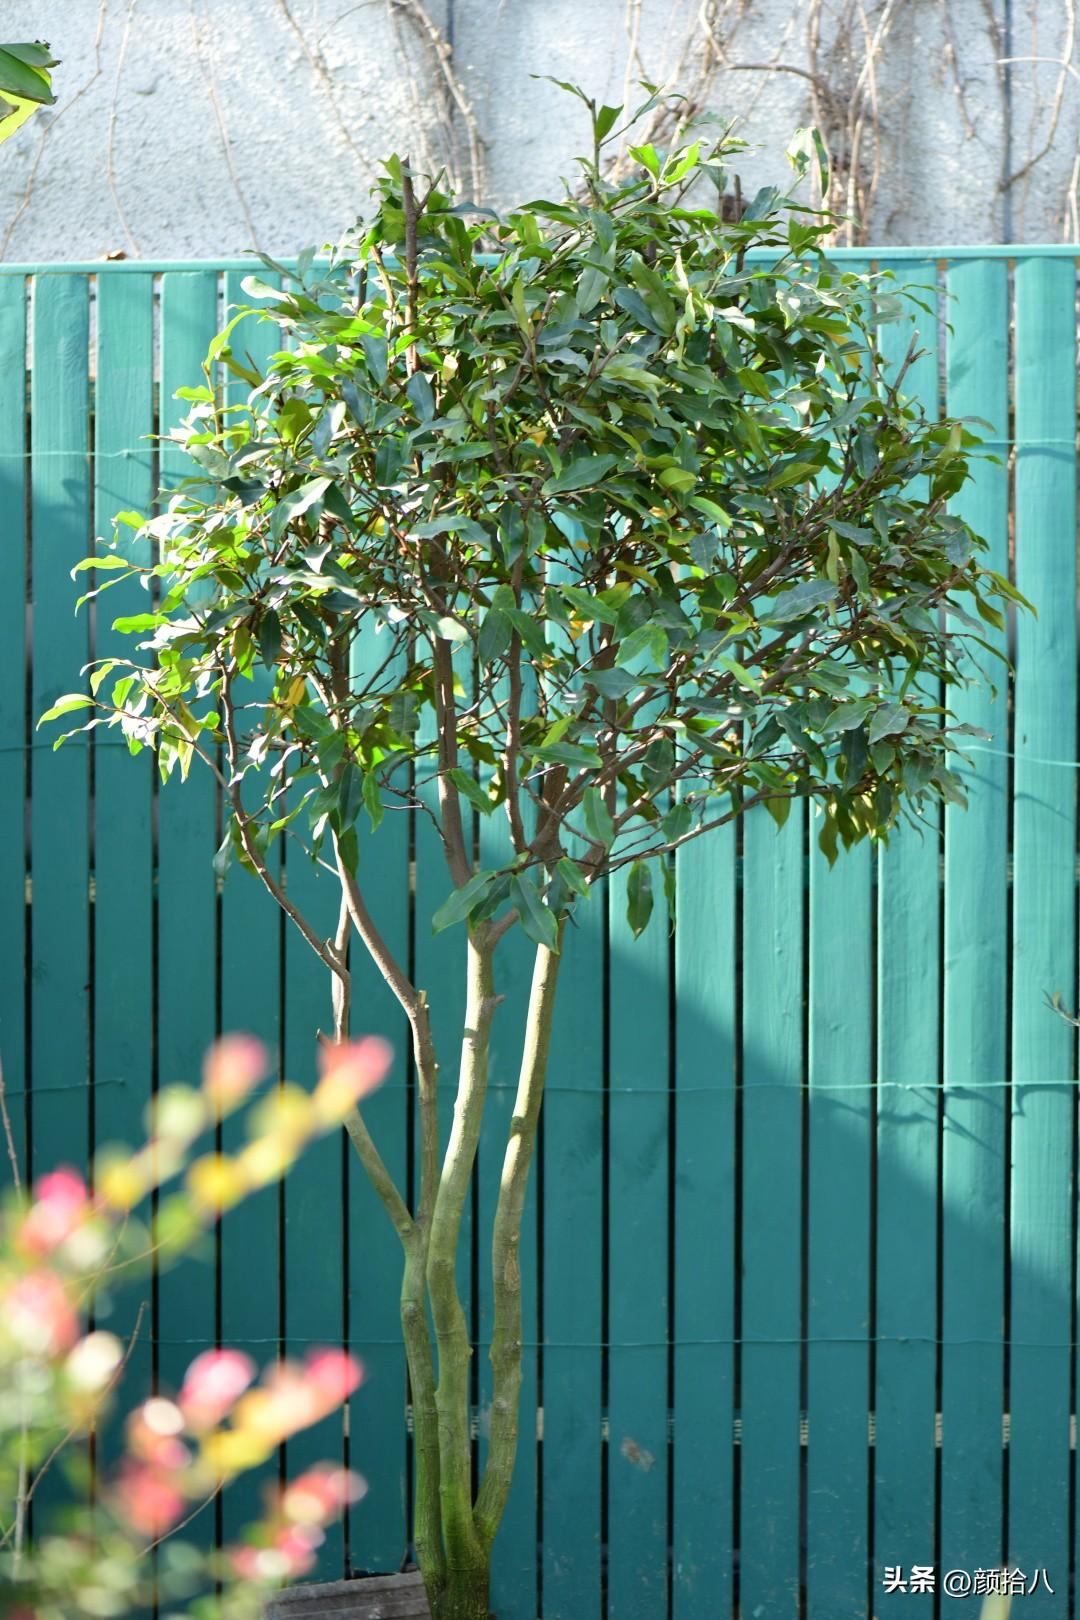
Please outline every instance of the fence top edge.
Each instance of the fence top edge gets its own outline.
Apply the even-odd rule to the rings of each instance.
[[[1080,244],[1042,244],[999,244],[936,246],[902,246],[885,244],[860,247],[839,247],[828,250],[828,257],[840,261],[953,261],[989,259],[1021,260],[1043,258],[1080,260]],[[84,261],[53,261],[18,263],[0,263],[0,276],[35,276],[49,274],[111,275],[136,273],[158,275],[176,272],[232,272],[257,270],[261,263],[254,254],[248,257],[180,260],[139,259]],[[297,259],[284,256],[277,261],[289,269],[295,269]],[[747,256],[750,260],[769,257],[765,250],[752,250]]]

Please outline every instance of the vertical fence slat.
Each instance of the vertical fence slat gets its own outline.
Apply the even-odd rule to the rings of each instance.
[[[1070,1298],[1074,1112],[1072,1031],[1045,1006],[1045,996],[1056,991],[1073,1000],[1076,981],[1076,772],[1044,760],[1075,760],[1076,660],[1076,270],[1072,259],[1019,260],[1016,270],[1016,584],[1039,612],[1018,616],[1016,640],[1012,1046],[1010,1401],[1008,1558],[1025,1569],[1045,1566],[1060,1593],[1068,1566]],[[1031,1601],[1048,1613],[1062,1600],[1040,1593]]]
[[[0,686],[0,916],[8,951],[9,969],[0,976],[0,1055],[12,1141],[20,1181],[26,1178],[27,1071],[26,1066],[25,994],[29,964],[24,958],[26,873],[25,818],[26,757],[24,751],[26,712],[26,609],[24,586],[26,563],[26,363],[27,281],[21,276],[0,277],[0,507],[3,517],[0,539],[8,587],[0,596],[0,641],[11,673]],[[5,1146],[1,1156],[0,1187],[10,1187],[16,1175]]]
[[[233,859],[226,872],[220,890],[220,1018],[222,1032],[253,1034],[268,1047],[276,1076],[280,1061],[281,912],[261,882]],[[219,1245],[220,1334],[222,1344],[246,1352],[260,1366],[277,1358],[280,1330],[278,1226],[281,1191],[273,1184],[255,1192],[221,1217]],[[223,1537],[230,1542],[243,1527],[262,1515],[265,1489],[276,1472],[276,1460],[240,1476],[223,1495],[221,1512]],[[282,345],[274,323],[248,315],[234,327],[229,343],[234,352],[261,370],[272,352]],[[264,702],[271,689],[273,676],[257,662],[250,675],[237,681],[237,701]],[[223,1152],[238,1153],[248,1138],[243,1111],[224,1121],[220,1132]],[[230,272],[224,277],[225,321],[248,301],[241,288],[242,272]],[[220,371],[217,382],[230,406],[244,403],[250,384]],[[257,806],[266,779],[265,775],[249,790],[246,783],[240,788],[245,801]],[[269,859],[280,872],[281,843],[273,845]],[[310,1071],[290,1077],[310,1085]],[[267,284],[276,285],[277,277],[266,276]]]
[[[399,1311],[402,1269],[401,1243],[350,1144],[346,1149],[348,1204],[348,1323],[350,1347],[365,1367],[365,1381],[350,1403],[349,1461],[368,1483],[368,1495],[349,1514],[347,1552],[353,1569],[387,1572],[397,1570],[408,1544],[406,1411],[407,1380]],[[406,1198],[409,1114],[407,1085],[410,1048],[405,1015],[356,938],[349,958],[353,979],[353,1025],[356,1036],[378,1034],[392,1042],[394,1065],[383,1087],[364,1103],[364,1118],[389,1171]],[[359,825],[360,871],[365,897],[381,934],[398,961],[408,967],[409,937],[409,826],[407,816],[392,801],[377,832],[369,835],[363,815]],[[375,670],[384,659],[380,639],[364,630],[354,654],[356,669]]]
[[[609,1354],[608,1401],[608,1613],[614,1615],[644,1613],[661,1620],[667,1614],[667,1558],[668,1396],[667,1392],[669,1167],[668,1162],[668,928],[660,895],[650,927],[635,941],[626,920],[626,872],[624,868],[610,884],[608,1288]]]
[[[969,807],[946,809],[944,948],[944,1128],[942,1140],[942,1352],[941,1562],[943,1569],[992,1567],[1002,1559],[1002,1427],[1007,1093],[1000,1084],[1006,1079],[1007,964],[1008,716],[1007,685],[1002,668],[996,696],[984,686],[958,692],[952,701],[958,720],[990,734],[986,745],[976,744],[964,775]],[[1003,262],[974,260],[949,265],[947,413],[982,418],[989,426],[976,429],[1001,462],[976,461],[973,478],[952,505],[990,545],[983,561],[1008,574],[1008,266]],[[983,636],[1004,650],[1006,637],[987,625]]]
[[[604,1117],[604,1059],[603,1032],[605,891],[601,889],[578,907],[575,924],[566,931],[543,1117],[544,1233],[543,1262],[543,1595],[545,1620],[598,1620],[601,1612],[601,1382]]]
[[[807,1401],[808,1419],[807,1490],[807,1612],[812,1620],[861,1611],[866,1593],[869,1372],[870,1105],[872,984],[870,850],[864,845],[840,854],[831,872],[813,837],[816,818],[811,819],[810,879]],[[841,938],[844,966],[838,972]]]
[[[740,1442],[740,1612],[749,1615],[794,1613],[799,1591],[800,1497],[800,1406],[803,999],[804,807],[797,800],[785,825],[779,832],[764,809],[747,813],[743,833],[742,1209]]]
[[[203,1057],[216,1032],[217,906],[212,860],[216,844],[216,791],[211,772],[193,770],[186,784],[176,776],[159,789],[158,814],[158,1084],[197,1083]],[[163,436],[179,424],[189,407],[172,396],[179,387],[198,385],[205,353],[217,327],[217,274],[211,270],[165,274],[161,279],[160,431]],[[174,1394],[191,1359],[215,1341],[217,1328],[212,1244],[162,1273],[158,1281],[157,1332],[157,1380],[164,1394]],[[160,448],[161,485],[171,489],[196,470],[181,448],[166,442]],[[189,1537],[203,1547],[213,1543],[214,1514],[204,1513],[192,1523]]]
[[[31,972],[33,1165],[36,1174],[58,1163],[85,1165],[89,1141],[88,752],[86,738],[74,738],[56,753],[51,746],[65,725],[49,724],[31,754],[32,944]],[[70,569],[91,550],[88,448],[88,282],[82,275],[49,275],[36,278],[34,290],[31,499],[33,594],[31,724],[63,693],[82,689],[88,650],[87,618],[75,615]]]
[[[62,728],[84,717],[78,714],[37,734],[31,756],[31,1170],[35,1176],[60,1164],[83,1167],[88,1157],[92,1103],[89,1062],[89,739],[77,736],[55,753],[51,745]],[[84,689],[88,644],[87,619],[75,616],[71,568],[90,551],[88,284],[84,276],[59,274],[34,279],[31,448],[32,624],[31,724],[63,693]],[[47,1472],[32,1507],[46,1521],[66,1492],[60,1474]]]
[[[152,757],[147,751],[133,759],[119,733],[100,727],[94,734],[95,903],[94,908],[94,1012],[95,1148],[114,1142],[132,1147],[142,1141],[152,1079],[153,930]],[[95,534],[110,542],[115,514],[123,510],[148,515],[153,503],[153,278],[148,274],[121,278],[102,276],[98,281],[94,485]],[[140,1276],[118,1292],[108,1326],[127,1340],[143,1317],[125,1368],[124,1391],[129,1404],[147,1396],[152,1385],[152,1293],[150,1276]],[[117,616],[147,611],[147,595],[135,579],[106,590],[96,601],[95,657],[131,657],[133,639],[111,629]],[[119,1452],[122,1443],[119,1419],[107,1424],[98,1440],[98,1457],[106,1462]],[[121,548],[144,566],[149,562],[149,545],[122,528]],[[109,696],[112,682],[107,679],[101,696]]]
[[[673,1620],[708,1620],[730,1611],[732,1592],[734,1339],[735,1142],[736,1016],[735,999],[735,837],[731,827],[687,844],[677,855],[675,970],[675,1179],[673,1191],[676,1242],[674,1266]]]
[[[883,1593],[880,1585],[885,1567],[934,1564],[935,1489],[936,1266],[938,1178],[939,980],[939,839],[933,814],[925,826],[897,825],[878,860],[877,1192],[874,1555],[873,1592],[884,1613],[902,1603],[905,1613],[929,1615],[935,1606],[933,1592]],[[879,344],[890,372],[904,363],[913,338],[922,352],[907,366],[901,392],[920,401],[928,417],[936,417],[938,388],[936,266],[930,262],[894,266],[898,287],[908,286],[928,311],[908,302],[909,318],[882,326]]]

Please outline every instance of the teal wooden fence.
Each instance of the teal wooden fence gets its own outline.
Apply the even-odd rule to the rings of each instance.
[[[525,1245],[527,1345],[521,1462],[495,1564],[499,1620],[781,1620],[939,1614],[944,1574],[1010,1564],[1048,1577],[1023,1611],[1072,1616],[1077,1554],[1077,1104],[1074,1032],[1044,1001],[1077,1002],[1076,249],[885,250],[872,261],[923,288],[913,384],[928,408],[983,417],[1000,460],[983,464],[958,504],[1039,611],[1009,626],[1015,681],[959,703],[992,738],[972,752],[969,809],[827,868],[798,812],[779,834],[764,816],[679,852],[679,928],[631,943],[617,902],[592,905],[573,934]],[[246,265],[0,266],[0,939],[0,1049],[17,1152],[33,1173],[138,1133],[155,1086],[193,1077],[216,1030],[250,1028],[269,1042],[292,1078],[311,1075],[314,1031],[328,1020],[320,965],[242,872],[214,881],[218,810],[209,780],[158,788],[149,762],[103,740],[54,753],[34,719],[112,639],[111,618],[140,598],[113,591],[94,615],[74,617],[71,569],[120,508],[145,508],[184,469],[166,434]],[[396,1329],[396,1244],[344,1143],[333,1140],[220,1227],[209,1263],[189,1261],[149,1288],[128,1384],[170,1388],[200,1346],[236,1343],[265,1358],[315,1342],[352,1345],[369,1372],[347,1415],[290,1444],[287,1465],[341,1455],[366,1474],[371,1490],[325,1546],[322,1572],[396,1567],[407,1549],[408,1434],[404,1367]],[[437,1035],[450,1040],[462,1009],[452,936],[430,937],[423,920],[445,883],[430,841],[381,831],[372,907],[431,995]],[[483,1447],[490,1303],[483,1253],[508,1109],[525,958],[511,955],[464,1279],[477,1336],[477,1445]],[[395,1172],[409,1175],[412,1103],[402,1060],[367,1112]],[[405,1047],[403,1027],[373,974],[360,972],[357,1022]],[[229,1536],[258,1502],[247,1483],[194,1524],[201,1537]],[[288,880],[331,928],[333,901],[313,869],[289,862]],[[251,322],[245,341],[255,355],[272,346],[273,329]],[[882,341],[897,360],[911,331],[890,325]],[[921,1590],[912,1566],[933,1566],[937,1591]],[[900,1566],[908,1589],[886,1592],[884,1571]],[[133,1328],[139,1301],[126,1300],[119,1322]]]

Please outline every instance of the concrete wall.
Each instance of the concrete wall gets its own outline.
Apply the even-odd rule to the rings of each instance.
[[[740,124],[755,149],[738,162],[743,192],[791,177],[783,152],[796,126],[820,121],[841,171],[851,168],[872,243],[943,245],[960,242],[1074,240],[1080,82],[1055,61],[1000,63],[1003,56],[1057,59],[1080,50],[1069,31],[1076,0],[764,0],[4,0],[0,30],[9,40],[45,36],[60,59],[57,109],[36,117],[0,154],[0,257],[10,261],[96,259],[112,252],[147,258],[212,257],[258,246],[281,255],[336,237],[361,211],[378,158],[396,148],[423,164],[449,162],[467,191],[497,206],[552,191],[585,141],[584,109],[534,73],[572,79],[603,100],[618,101],[637,78],[674,83]]]

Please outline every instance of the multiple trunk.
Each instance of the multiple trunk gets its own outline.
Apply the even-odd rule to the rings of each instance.
[[[488,1620],[490,1555],[509,1492],[517,1448],[521,1380],[522,1314],[519,1250],[522,1215],[538,1125],[551,1034],[560,955],[538,946],[523,1034],[522,1060],[492,1231],[493,1332],[490,1354],[494,1382],[487,1462],[478,1484],[473,1479],[469,1391],[472,1348],[456,1279],[458,1240],[478,1149],[487,1088],[491,1027],[497,1004],[494,964],[500,932],[486,924],[470,931],[467,947],[467,1000],[454,1114],[449,1139],[440,1161],[436,1108],[437,1068],[424,995],[414,990],[405,1005],[411,1024],[420,1113],[421,1182],[415,1215],[406,1208],[357,1112],[347,1125],[351,1139],[402,1240],[401,1321],[411,1387],[415,1443],[414,1541],[434,1620]],[[335,1035],[344,1039],[349,1029],[349,984],[343,949],[350,923],[364,934],[342,873],[345,897],[334,992]]]

